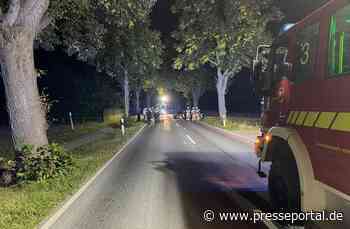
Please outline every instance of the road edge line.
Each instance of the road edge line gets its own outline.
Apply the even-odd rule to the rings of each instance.
[[[37,228],[42,229],[49,229],[64,213],[85,191],[95,180],[106,168],[108,168],[111,163],[133,142],[142,132],[146,127],[148,125],[144,124],[142,128],[135,133],[114,155],[111,159],[106,162],[95,174],[95,175],[88,180],[82,187],[69,198],[67,198],[67,201],[63,203],[63,205],[56,211],[50,216],[43,220],[37,227]]]
[[[244,197],[234,191],[231,191],[227,193],[230,199],[232,198],[232,200],[237,201],[237,199],[241,207],[242,206],[244,207],[242,208],[259,211],[263,212],[258,208],[250,201]],[[268,229],[281,229],[276,224],[271,221],[265,220],[267,219],[262,219],[260,222],[264,224]]]

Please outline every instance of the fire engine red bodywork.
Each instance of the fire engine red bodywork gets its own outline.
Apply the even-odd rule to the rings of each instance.
[[[281,116],[288,117],[290,111],[340,112],[350,112],[350,74],[335,78],[328,75],[327,64],[328,36],[329,32],[330,16],[338,9],[350,3],[349,1],[343,0],[332,0],[297,24],[292,29],[287,32],[289,50],[288,57],[288,62],[295,63],[294,48],[296,45],[296,32],[308,25],[315,23],[320,23],[320,37],[319,42],[318,55],[313,75],[310,79],[299,84],[294,84],[290,82],[281,82],[276,89],[276,96],[281,87],[285,87],[287,99],[282,101],[273,99],[272,104],[272,116],[274,120],[274,125],[283,126],[288,126],[296,129],[301,137],[309,152],[314,172],[316,179],[325,184],[334,188],[343,193],[350,195],[350,154],[334,149],[339,148],[350,149],[350,132],[345,132],[327,129],[323,129],[314,127],[312,128],[287,124],[286,119],[281,118]],[[329,148],[321,146],[331,146]],[[270,125],[266,123],[265,127]]]

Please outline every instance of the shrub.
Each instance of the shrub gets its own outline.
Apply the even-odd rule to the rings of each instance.
[[[58,175],[66,175],[73,166],[73,162],[71,157],[66,153],[62,147],[57,144],[51,144],[36,148],[30,145],[24,145],[20,151],[16,153],[16,174],[18,181],[40,181],[52,178]]]
[[[40,181],[52,178],[59,175],[66,175],[70,170],[73,166],[73,161],[71,157],[66,153],[62,147],[57,144],[51,144],[36,148],[30,145],[26,145],[21,148],[18,152],[17,150],[15,160],[6,160],[0,157],[0,186],[7,186],[15,184],[19,182],[36,181]]]
[[[105,109],[104,112],[103,117],[104,115],[104,122],[111,125],[119,125],[120,123],[120,119],[121,119],[123,115],[123,111],[117,108],[112,108],[108,109]]]
[[[4,158],[0,158],[0,186],[8,186],[14,184],[16,181],[16,177],[15,162],[11,160],[5,160]]]

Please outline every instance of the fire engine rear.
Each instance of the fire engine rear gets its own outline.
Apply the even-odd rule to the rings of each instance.
[[[350,207],[350,1],[344,0],[330,0],[327,4],[315,11],[281,35],[270,46],[264,45],[258,47],[257,57],[254,61],[254,71],[253,76],[256,89],[262,98],[261,136],[257,138],[255,149],[262,161],[268,161],[273,162],[268,176],[270,197],[272,203],[275,210],[289,211],[332,210],[342,210],[345,214],[345,219],[349,221]]]

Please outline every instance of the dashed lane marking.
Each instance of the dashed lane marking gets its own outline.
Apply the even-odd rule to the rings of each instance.
[[[192,144],[196,145],[196,143],[192,138],[192,137],[186,134],[187,135],[185,135]]]

